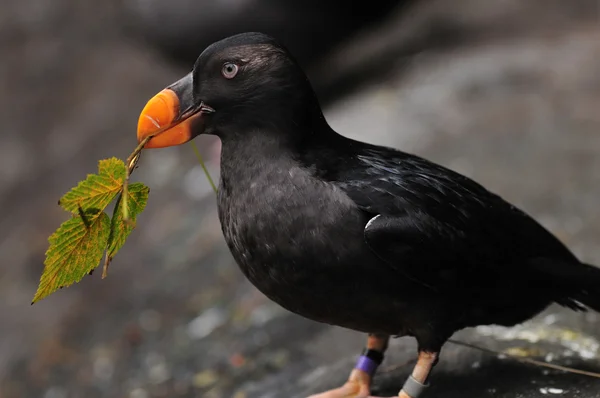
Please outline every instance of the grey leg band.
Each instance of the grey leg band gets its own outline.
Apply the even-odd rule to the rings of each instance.
[[[402,388],[403,391],[412,398],[417,398],[425,391],[429,384],[423,384],[418,381],[411,375],[408,378]]]

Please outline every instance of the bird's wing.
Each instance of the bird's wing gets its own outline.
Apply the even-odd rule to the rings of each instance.
[[[528,260],[541,257],[573,259],[572,254],[551,234],[523,212],[468,178],[424,159],[408,154],[373,153],[356,157],[359,163],[352,170],[352,174],[341,180],[340,186],[361,210],[372,216],[364,230],[366,242],[376,255],[389,265],[415,280],[434,288],[449,287],[471,276],[484,275],[491,277],[513,271],[522,272]]]
[[[450,287],[457,283],[466,275],[473,275],[480,269],[474,259],[483,248],[469,237],[464,235],[454,227],[440,227],[438,220],[421,213],[412,215],[408,212],[404,215],[391,215],[379,214],[370,219],[364,230],[365,241],[370,249],[382,260],[392,268],[400,272],[410,279],[435,290],[439,290],[443,287]],[[495,270],[494,262],[482,261],[482,265],[487,263],[490,273]]]

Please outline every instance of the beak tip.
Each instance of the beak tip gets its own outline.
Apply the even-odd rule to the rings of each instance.
[[[138,144],[142,142],[145,138],[154,133],[161,128],[157,121],[147,113],[145,108],[140,115],[138,122],[137,131],[137,140]],[[144,147],[147,148],[153,147],[150,144],[152,140],[149,140]]]
[[[137,130],[138,145],[145,141],[144,148],[161,148],[183,144],[189,141],[205,130],[204,114],[211,113],[212,109],[194,100],[193,91],[193,80],[191,73],[159,92],[147,102],[139,116]]]
[[[144,107],[138,119],[137,132],[137,140],[139,145],[145,138],[151,135],[158,135],[160,130],[169,126],[176,119],[179,114],[179,99],[175,93],[169,89],[164,89],[149,100]],[[151,138],[144,146],[144,148],[158,148],[172,145],[169,139],[169,128],[163,132],[160,132],[160,139]]]

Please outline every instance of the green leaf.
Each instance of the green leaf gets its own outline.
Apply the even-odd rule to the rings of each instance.
[[[37,291],[34,296],[32,304],[47,296],[60,288],[79,282],[83,277],[98,266],[107,243],[110,231],[110,220],[107,214],[98,210],[89,210],[64,222],[49,238],[50,245],[46,253],[45,265]]]
[[[134,225],[136,218],[144,209],[147,203],[149,192],[149,188],[141,183],[134,183],[129,185],[127,195],[127,203],[129,211],[129,217],[130,223],[126,223],[123,219],[123,211],[122,213],[123,199],[122,194],[118,197],[111,222],[110,229],[110,233],[107,244],[105,264],[104,266],[103,277],[106,277],[106,270],[111,260],[124,244],[126,239],[135,227]]]
[[[66,210],[72,213],[77,213],[79,207],[85,211],[93,209],[103,211],[121,190],[125,176],[125,166],[122,160],[113,157],[109,159],[100,160],[98,167],[98,174],[89,174],[86,179],[82,181],[68,192],[59,200],[59,204]]]

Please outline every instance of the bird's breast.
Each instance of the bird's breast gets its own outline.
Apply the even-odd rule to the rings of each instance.
[[[280,302],[288,295],[305,294],[326,283],[331,283],[331,276],[341,273],[343,268],[352,266],[364,251],[363,228],[367,221],[352,201],[334,186],[311,176],[310,172],[292,164],[282,166],[258,169],[251,173],[222,173],[219,197],[219,214],[225,239],[236,261],[250,281],[265,294]]]

